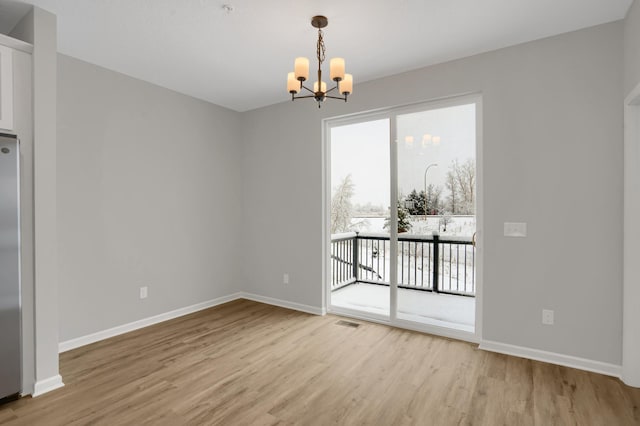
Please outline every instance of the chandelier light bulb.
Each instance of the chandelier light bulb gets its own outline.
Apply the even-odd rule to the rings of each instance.
[[[299,57],[295,59],[294,70],[295,74],[295,78],[300,81],[306,81],[309,77],[309,59],[304,57]]]
[[[345,60],[342,58],[334,58],[330,60],[330,76],[331,80],[336,81],[340,81],[344,79],[345,71]]]
[[[295,74],[294,72],[290,72],[288,73],[287,86],[287,91],[290,93],[295,94],[299,93],[300,86],[300,82],[295,78]]]
[[[314,85],[314,93],[323,92],[321,93],[326,93],[327,89],[327,86],[325,82],[323,81],[320,86],[320,90],[318,90],[318,82],[315,82]]]
[[[339,83],[340,87],[340,93],[344,95],[348,95],[353,93],[353,76],[350,74],[345,74],[343,80]]]

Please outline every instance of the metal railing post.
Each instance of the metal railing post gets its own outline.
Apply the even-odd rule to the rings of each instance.
[[[352,264],[353,270],[353,276],[355,279],[357,283],[358,280],[358,274],[359,270],[358,265],[359,264],[358,257],[358,234],[356,231],[356,235],[353,239],[353,266]]]
[[[433,257],[434,257],[433,262],[433,285],[432,285],[434,293],[438,293],[439,269],[439,235],[433,235],[433,242],[434,246]]]

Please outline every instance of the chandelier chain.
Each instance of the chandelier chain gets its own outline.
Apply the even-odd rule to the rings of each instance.
[[[319,65],[323,63],[325,59],[325,47],[323,37],[323,33],[321,29],[318,29],[318,33],[317,52],[317,58],[319,62]]]

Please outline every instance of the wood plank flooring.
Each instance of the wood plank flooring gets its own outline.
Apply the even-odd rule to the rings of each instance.
[[[617,379],[573,369],[477,350],[476,345],[365,322],[356,328],[336,324],[341,319],[331,315],[320,317],[244,300],[239,300],[61,354],[61,373],[67,386],[34,399],[28,397],[0,406],[0,425],[332,425],[640,425],[640,389],[630,388]]]

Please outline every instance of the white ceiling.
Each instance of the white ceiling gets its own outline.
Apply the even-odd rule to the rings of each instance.
[[[357,83],[441,62],[624,18],[632,0],[253,0],[27,0],[58,15],[58,44],[60,52],[179,92],[239,111],[243,111],[288,100],[286,89],[286,72],[292,71],[294,57],[299,56],[315,57],[316,30],[309,24],[312,15],[323,14],[329,18],[329,25],[325,30],[327,58],[339,56],[346,58],[347,72],[353,73],[355,82],[354,97],[358,90]],[[7,32],[24,13],[24,6],[14,1],[1,0],[0,5],[0,32]],[[229,14],[221,6],[226,3],[234,8]]]

